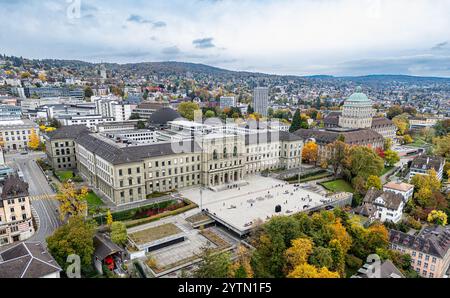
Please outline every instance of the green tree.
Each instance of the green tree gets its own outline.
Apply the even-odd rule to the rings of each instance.
[[[205,117],[207,118],[211,118],[215,117],[215,112],[211,110],[209,110],[205,112]]]
[[[382,184],[381,180],[378,176],[372,175],[368,177],[366,184],[366,189],[368,190],[372,188],[374,188],[380,190],[382,189]]]
[[[139,129],[144,129],[146,128],[146,124],[145,121],[144,121],[141,120],[137,122],[136,128]]]
[[[181,102],[178,107],[178,111],[182,117],[192,121],[194,120],[195,111],[200,110],[200,108],[198,104],[194,102]]]
[[[434,140],[435,146],[436,147],[435,152],[438,155],[446,158],[450,158],[450,134],[447,134],[447,135],[443,137],[437,138]]]
[[[89,86],[87,86],[84,90],[85,99],[86,98],[91,98],[94,94],[92,88]]]
[[[323,268],[324,267],[330,269],[333,265],[333,260],[331,252],[331,249],[319,246],[320,247],[314,247],[313,251],[310,257],[309,258],[309,263],[319,268]]]
[[[350,149],[348,145],[343,142],[343,141],[338,140],[328,145],[327,145],[330,152],[330,157],[327,161],[328,164],[332,166],[334,173],[336,177],[340,172],[344,166],[344,162],[346,159]]]
[[[111,240],[115,243],[119,245],[124,245],[127,243],[127,239],[128,235],[127,234],[127,230],[125,224],[122,222],[113,222],[111,226]]]
[[[390,107],[387,113],[387,118],[392,119],[397,116],[402,114],[403,112],[403,111],[402,107],[398,105],[393,105],[395,106]]]
[[[351,149],[349,157],[350,161],[347,165],[350,172],[353,177],[359,176],[365,179],[372,175],[379,175],[384,168],[384,160],[375,153],[371,148],[363,146],[356,146]]]
[[[59,228],[49,237],[47,239],[48,248],[50,253],[61,267],[66,270],[68,265],[67,260],[67,256],[75,254],[80,257],[83,268],[90,268],[92,263],[92,258],[94,251],[93,237],[95,233],[96,227],[94,221],[86,221],[81,217],[72,217],[68,223]]]
[[[193,274],[194,278],[227,278],[231,277],[231,264],[232,266],[231,255],[227,252],[215,254],[213,250],[209,248],[205,248],[202,253],[201,258],[200,264]]]

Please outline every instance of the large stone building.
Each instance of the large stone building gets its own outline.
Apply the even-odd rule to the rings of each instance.
[[[359,86],[354,94],[353,94],[345,101],[342,112],[332,112],[324,118],[324,124],[325,128],[335,128],[339,127],[347,129],[370,129],[382,135],[385,139],[389,138],[395,141],[397,128],[396,127],[391,120],[383,117],[374,117],[374,111],[372,107],[373,103],[362,91],[362,90]]]
[[[47,133],[44,137],[46,144],[46,152],[48,160],[53,169],[56,171],[66,170],[71,169],[75,169],[77,165],[76,162],[75,143],[74,140],[80,135],[84,133],[88,133],[89,131],[87,127],[83,125],[75,125],[73,126],[65,126],[55,131]]]
[[[344,103],[342,115],[339,119],[339,126],[345,128],[351,128],[355,129],[362,128],[371,128],[372,124],[372,120],[374,112],[372,106],[372,102],[362,91],[361,87],[358,87],[355,93],[350,96]]]
[[[433,226],[425,228],[416,236],[407,234],[399,231],[393,230],[390,231],[390,245],[391,249],[411,255],[411,266],[420,276],[428,278],[443,278],[450,265],[450,226]]]
[[[28,187],[28,183],[25,182],[17,176],[10,176],[4,183],[0,197],[0,246],[20,241],[26,240],[34,234],[34,228],[32,222],[32,218]]]
[[[218,191],[228,187],[245,184],[246,175],[260,172],[267,169],[286,168],[291,169],[299,166],[302,144],[301,138],[283,131],[277,140],[275,134],[269,133],[267,138],[265,132],[257,136],[251,136],[214,133],[179,142],[163,142],[149,145],[137,146],[121,146],[98,134],[83,134],[75,139],[77,165],[81,175],[85,177],[88,183],[95,187],[114,203],[120,205],[145,200],[147,195],[156,192],[165,192],[192,186],[199,185]]]

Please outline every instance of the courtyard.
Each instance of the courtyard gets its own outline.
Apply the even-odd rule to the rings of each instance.
[[[254,226],[258,222],[264,222],[277,215],[289,215],[308,210],[331,203],[333,199],[325,197],[317,193],[295,185],[287,183],[283,181],[268,177],[254,176],[250,176],[246,179],[248,185],[227,189],[223,191],[217,192],[210,190],[203,190],[203,199],[201,199],[199,187],[181,191],[182,196],[192,200],[216,220],[235,232],[241,235],[247,234]],[[276,210],[277,206],[282,210]]]

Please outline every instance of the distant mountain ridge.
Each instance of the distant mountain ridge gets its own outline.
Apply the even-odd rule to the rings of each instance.
[[[134,72],[140,74],[144,73],[149,74],[178,75],[189,73],[207,75],[236,76],[241,76],[248,77],[252,76],[263,77],[276,77],[306,79],[333,80],[345,80],[357,82],[378,83],[384,81],[397,81],[401,82],[426,81],[446,81],[450,82],[450,78],[426,76],[417,76],[397,74],[378,74],[359,76],[336,76],[321,74],[323,75],[309,75],[305,76],[295,75],[283,75],[267,74],[258,72],[240,71],[229,70],[199,63],[181,62],[176,61],[154,62],[127,63],[123,64],[115,63],[94,63],[77,60],[47,59],[29,59],[18,57],[0,55],[0,58],[13,60],[16,64],[20,61],[24,64],[45,67],[63,67],[81,70],[88,69],[97,69],[103,64],[107,70],[114,71],[121,71],[127,73]]]

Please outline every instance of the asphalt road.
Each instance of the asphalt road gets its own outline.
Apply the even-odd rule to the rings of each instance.
[[[55,198],[55,194],[49,185],[45,177],[35,160],[40,157],[42,157],[42,154],[34,154],[22,155],[18,154],[5,156],[8,165],[16,169],[20,169],[24,176],[24,180],[29,183],[29,191],[31,200],[31,204],[34,211],[35,218],[38,225],[38,229],[34,235],[28,240],[41,242],[45,244],[45,239],[50,235],[62,224],[57,211],[58,207],[58,203]]]

